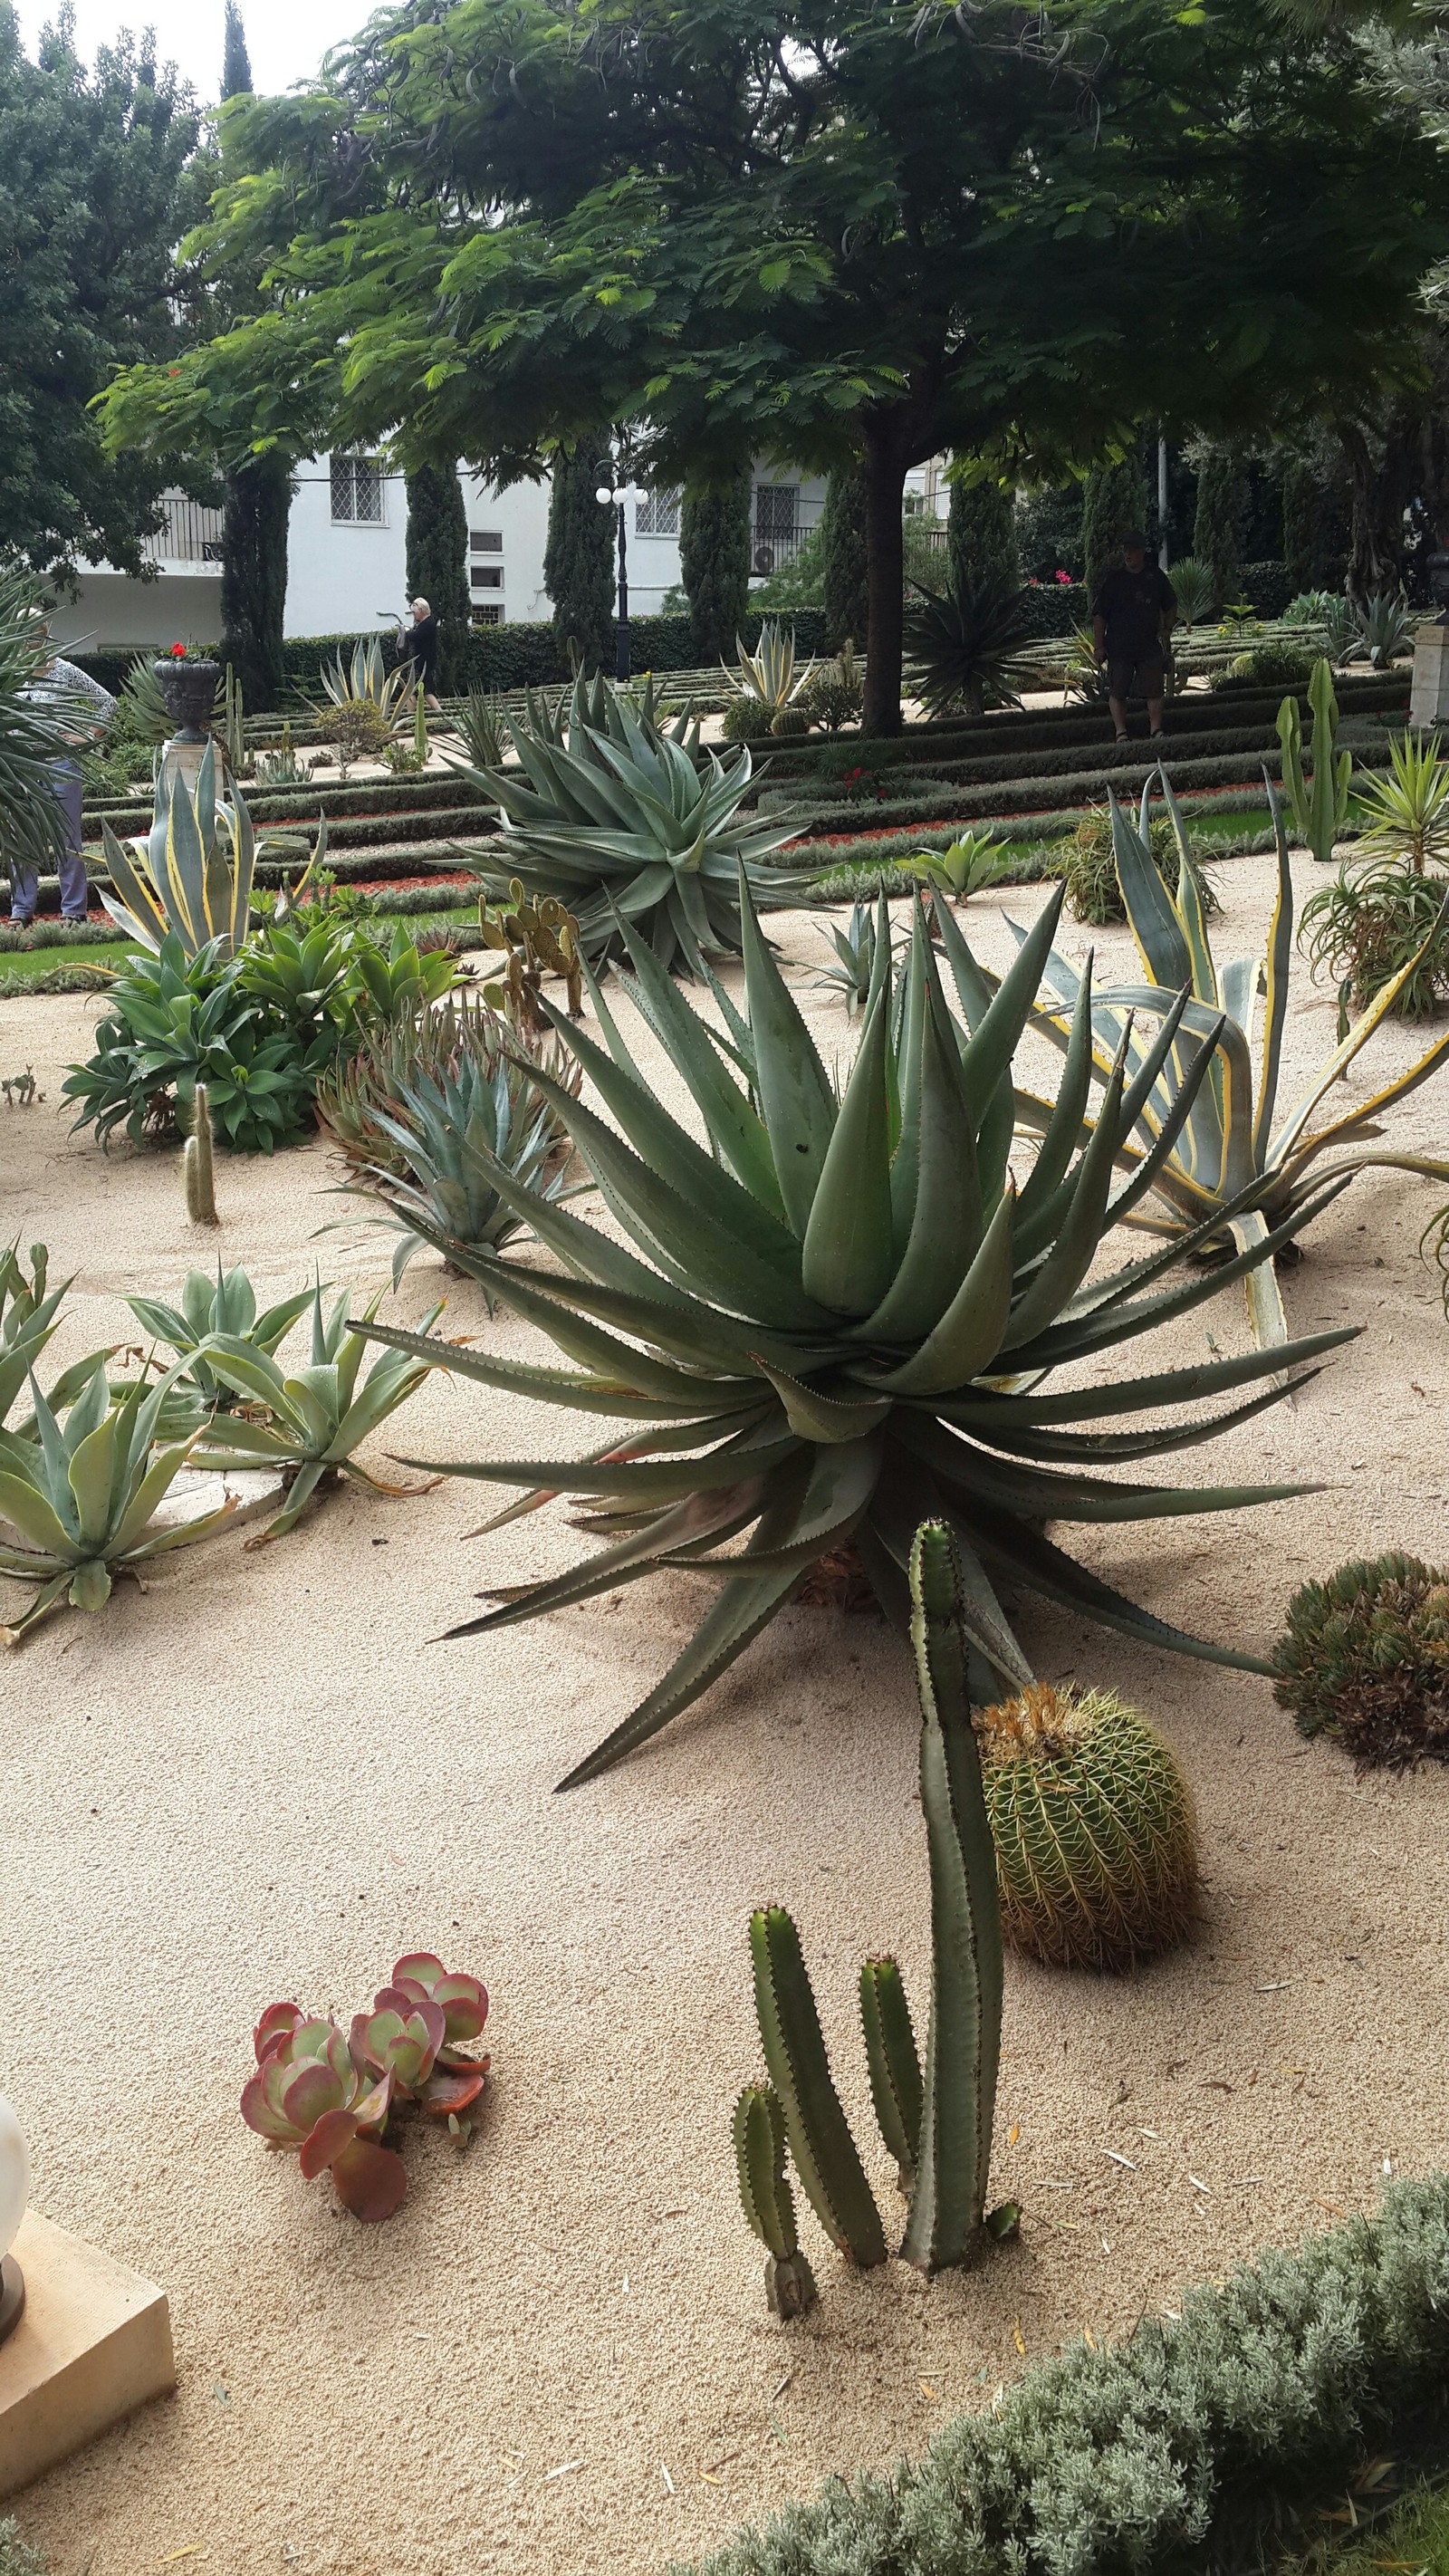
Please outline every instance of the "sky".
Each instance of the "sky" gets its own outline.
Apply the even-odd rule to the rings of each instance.
[[[99,45],[112,41],[118,26],[154,27],[159,59],[173,61],[204,100],[216,97],[222,54],[223,0],[74,0],[77,50],[90,60]],[[242,12],[257,92],[283,90],[314,73],[327,49],[358,31],[372,14],[373,0],[242,0]],[[56,0],[17,0],[22,40],[32,54],[40,29],[58,14]]]

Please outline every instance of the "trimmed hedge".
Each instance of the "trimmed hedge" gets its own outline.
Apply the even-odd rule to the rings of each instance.
[[[486,807],[487,800],[454,774],[431,773],[394,780],[370,780],[344,786],[333,783],[309,789],[242,792],[249,815],[259,829],[274,825],[315,820],[319,810],[327,815],[330,830],[334,817],[396,813],[409,814],[440,807],[450,810]],[[98,830],[102,815],[119,835],[150,830],[152,802],[137,799],[125,804],[100,804],[85,807],[84,822]]]
[[[571,677],[566,655],[556,640],[550,622],[522,622],[472,630],[461,658],[467,689],[503,690],[565,682]],[[687,615],[630,617],[631,664],[636,673],[693,670],[699,665]],[[339,652],[348,655],[358,638],[352,634],[288,639],[283,650],[284,681],[289,691],[302,692],[317,685],[321,669],[335,660]],[[791,616],[798,650],[806,656],[823,651],[823,612],[802,609]],[[761,612],[751,611],[742,630],[743,640],[753,650],[764,620]],[[373,628],[369,633],[375,638],[384,630]]]
[[[1262,2564],[1288,2521],[1336,2499],[1363,2458],[1381,2448],[1428,2463],[1445,2457],[1445,2375],[1449,2368],[1449,2178],[1386,2187],[1377,2213],[1238,2269],[1223,2287],[1188,2290],[1179,2321],[1143,2320],[1122,2344],[1092,2352],[1081,2344],[1008,2387],[992,2413],[958,2419],[937,2436],[924,2461],[831,2482],[811,2504],[792,2504],[695,2566],[695,2576],[1063,2576],[1207,2576]]]

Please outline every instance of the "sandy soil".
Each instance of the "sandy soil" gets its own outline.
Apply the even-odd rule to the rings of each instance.
[[[790,1611],[700,1708],[597,1787],[555,1798],[551,1784],[664,1667],[700,1596],[668,1579],[491,1641],[428,1644],[481,1584],[562,1565],[577,1544],[555,1512],[469,1543],[487,1500],[464,1481],[400,1503],[347,1492],[267,1552],[223,1536],[90,1618],[64,1619],[3,1667],[0,2078],[31,2136],[38,2207],[166,2283],[173,2304],[180,2391],[25,2496],[21,2518],[64,2576],[290,2567],[317,2576],[452,2576],[460,2568],[648,2576],[838,2468],[921,2451],[939,2421],[1082,2330],[1119,2334],[1193,2278],[1371,2202],[1381,2174],[1444,2161],[1446,1777],[1359,1780],[1331,1747],[1303,1745],[1261,1681],[1159,1656],[1027,1605],[1021,1631],[1041,1673],[1108,1679],[1161,1720],[1190,1772],[1200,1806],[1206,1884],[1195,1942],[1126,1984],[1010,1965],[995,2182],[1026,2204],[1022,2241],[973,2278],[847,2277],[804,2218],[823,2298],[805,2325],[783,2332],[764,2312],[760,2255],[735,2206],[728,2108],[757,2061],[743,1931],[750,1904],[778,1896],[796,1911],[859,2135],[870,2128],[851,1990],[862,1955],[892,1947],[921,1997],[928,1941],[913,1698],[904,1648],[873,1619]],[[1078,1535],[1084,1553],[1171,1617],[1254,1649],[1270,1643],[1291,1584],[1388,1543],[1443,1556],[1449,1327],[1415,1245],[1433,1198],[1394,1175],[1368,1175],[1318,1228],[1286,1294],[1296,1325],[1360,1321],[1369,1332],[1299,1399],[1184,1465],[1186,1477],[1319,1478],[1323,1491],[1261,1512]],[[485,2127],[462,2159],[444,2136],[410,2140],[411,2195],[397,2220],[366,2233],[243,2128],[235,2109],[257,2011],[278,1995],[348,2014],[410,1946],[434,1947],[490,1984],[495,2071]],[[0,1009],[0,1055],[43,1072],[45,1106],[0,1118],[0,1236],[42,1237],[79,1278],[57,1360],[126,1330],[125,1290],[173,1292],[194,1257],[173,1158],[67,1140],[56,1096],[96,1005],[35,998]],[[320,1149],[220,1168],[221,1250],[278,1294],[311,1267],[359,1286],[386,1276],[383,1237],[315,1231],[341,1211]],[[437,1378],[387,1444],[448,1458],[548,1454],[569,1423]],[[1270,891],[1263,861],[1224,866],[1223,955],[1260,937]],[[1246,1319],[1232,1290],[1146,1361],[1242,1345]],[[1332,1045],[1333,1009],[1303,988],[1290,1032],[1299,1071]],[[1443,1086],[1411,1101],[1395,1132],[1442,1139]],[[487,1323],[464,1286],[447,1320],[526,1349],[522,1327]],[[1004,963],[1007,937],[994,903],[971,910],[981,953]],[[818,924],[785,922],[796,959],[823,957]],[[420,1312],[437,1276],[419,1259],[401,1305]],[[842,1012],[813,1003],[832,1048],[848,1044]],[[1376,1060],[1403,1060],[1414,1039],[1391,1032]]]

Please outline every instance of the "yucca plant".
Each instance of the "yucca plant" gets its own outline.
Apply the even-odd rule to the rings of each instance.
[[[1337,750],[1338,707],[1328,661],[1320,658],[1313,668],[1307,692],[1313,716],[1311,776],[1304,779],[1301,712],[1295,695],[1281,702],[1276,724],[1280,744],[1283,790],[1299,837],[1319,864],[1329,863],[1347,822],[1352,774],[1352,755]]]
[[[1181,865],[1176,897],[1170,894],[1144,840],[1146,799],[1139,829],[1110,800],[1118,876],[1143,970],[1142,980],[1106,989],[1091,1004],[1096,1080],[1110,1087],[1121,1052],[1138,1077],[1167,1027],[1180,1025],[1182,1042],[1171,1047],[1137,1103],[1131,1136],[1117,1151],[1137,1178],[1153,1167],[1150,1191],[1134,1194],[1128,1220],[1180,1243],[1240,1257],[1295,1238],[1349,1178],[1371,1164],[1449,1180],[1449,1162],[1375,1145],[1383,1112],[1430,1077],[1449,1054],[1449,1034],[1372,1098],[1314,1126],[1314,1113],[1386,1015],[1415,964],[1411,959],[1351,1028],[1286,1115],[1278,1112],[1281,1059],[1289,1007],[1295,899],[1280,800],[1270,781],[1266,788],[1277,842],[1278,890],[1264,961],[1254,956],[1216,966],[1191,866]],[[1045,960],[1045,982],[1058,1001],[1038,1014],[1037,1024],[1067,1054],[1077,1043],[1086,979],[1054,949]],[[1264,1350],[1287,1345],[1287,1324],[1274,1267],[1259,1256],[1243,1271],[1252,1334]],[[1027,1127],[1045,1131],[1056,1113],[1052,1103],[1018,1095],[1018,1114]],[[1189,1038],[1211,1046],[1218,1058],[1207,1083],[1183,1048]],[[1165,773],[1158,773],[1183,862],[1189,853],[1181,817]],[[1255,1065],[1253,1027],[1260,976],[1266,970],[1266,997]],[[1183,1080],[1194,1082],[1194,1100],[1183,1114]],[[1029,935],[1014,930],[1025,956]],[[1158,1036],[1137,1024],[1156,1019]]]
[[[1426,737],[1406,731],[1390,740],[1390,772],[1364,774],[1356,789],[1362,850],[1375,859],[1388,859],[1422,876],[1428,862],[1449,863],[1449,767],[1442,759],[1439,733]]]
[[[739,695],[754,721],[753,730],[773,732],[780,717],[797,706],[806,719],[799,729],[809,731],[808,711],[800,704],[814,677],[816,667],[813,661],[802,670],[797,670],[794,629],[767,618],[762,624],[758,645],[753,655],[736,636]],[[737,675],[723,662],[722,667],[733,681]]]
[[[903,985],[878,943],[877,982],[850,1077],[838,1099],[741,883],[750,1081],[746,1085],[643,941],[628,933],[640,1007],[691,1096],[707,1145],[668,1114],[595,988],[603,1045],[550,1010],[561,1039],[598,1091],[603,1117],[539,1073],[624,1240],[521,1188],[495,1163],[494,1185],[529,1221],[548,1263],[469,1253],[462,1265],[578,1364],[566,1372],[369,1323],[370,1336],[479,1380],[634,1426],[581,1460],[482,1461],[447,1471],[531,1489],[507,1520],[562,1492],[582,1498],[607,1545],[588,1561],[450,1632],[470,1636],[668,1568],[689,1568],[720,1593],[664,1679],[569,1777],[588,1778],[655,1733],[727,1668],[819,1559],[853,1540],[882,1604],[905,1622],[909,1545],[922,1512],[948,1517],[961,1541],[985,1697],[1030,1676],[982,1566],[986,1557],[1020,1583],[1129,1633],[1255,1670],[1256,1659],[1169,1629],[1045,1537],[1047,1522],[1137,1520],[1276,1498],[1285,1488],[1182,1489],[1107,1482],[1081,1470],[1097,1460],[1146,1457],[1210,1435],[1275,1400],[1272,1386],[1211,1422],[1081,1434],[1061,1426],[1188,1401],[1265,1379],[1281,1363],[1254,1355],[1043,1397],[1046,1371],[1105,1352],[1197,1306],[1276,1249],[1272,1234],[1223,1267],[1171,1281],[1176,1245],[1088,1283],[1101,1238],[1151,1187],[1212,1065],[1218,1026],[1199,1039],[1160,1143],[1114,1199],[1111,1175],[1178,1037],[1181,1003],[1133,1078],[1122,1049],[1094,1135],[1081,1146],[1091,1070],[1091,989],[1084,990],[1063,1097],[1021,1191],[1008,1174],[1013,1125],[1012,1057],[1029,1018],[1059,911],[1054,897],[994,1000],[952,914],[941,915],[965,1027],[950,1012],[918,902]],[[1342,1333],[1300,1343],[1294,1363],[1329,1347]],[[749,1531],[742,1555],[720,1555],[720,1543]]]
[[[206,1361],[216,1376],[242,1398],[249,1410],[215,1418],[201,1435],[200,1456],[215,1470],[280,1469],[289,1484],[284,1508],[253,1547],[286,1534],[295,1526],[320,1486],[345,1475],[375,1491],[396,1495],[416,1489],[384,1481],[358,1465],[353,1452],[418,1388],[432,1366],[448,1365],[449,1345],[431,1342],[425,1357],[386,1352],[358,1383],[366,1345],[361,1331],[347,1325],[351,1295],[345,1290],[324,1314],[320,1281],[312,1293],[311,1361],[288,1374],[275,1358],[242,1337],[219,1332],[206,1344]],[[370,1327],[382,1298],[379,1290],[364,1311],[362,1322]],[[443,1310],[439,1301],[423,1320],[424,1337]]]
[[[178,769],[162,774],[156,788],[150,835],[124,844],[102,817],[102,840],[113,892],[102,888],[102,901],[120,930],[156,957],[169,936],[189,961],[208,948],[220,962],[232,958],[246,939],[258,847],[248,811],[239,794],[217,805],[214,746],[207,744],[193,792]],[[274,856],[305,847],[296,836],[276,836],[259,847]],[[320,817],[317,848],[305,874],[325,859],[326,822]]]
[[[147,1334],[176,1353],[181,1366],[174,1374],[180,1383],[193,1385],[208,1406],[226,1412],[238,1399],[236,1391],[211,1370],[204,1347],[219,1333],[270,1357],[310,1304],[313,1292],[305,1288],[259,1312],[255,1289],[240,1265],[223,1274],[219,1258],[215,1278],[199,1268],[189,1271],[181,1289],[179,1307],[145,1296],[129,1296],[125,1301]]]
[[[190,1440],[157,1448],[159,1417],[179,1370],[168,1371],[149,1391],[140,1383],[115,1396],[107,1381],[105,1355],[97,1356],[85,1386],[61,1417],[31,1381],[37,1437],[31,1441],[0,1430],[0,1518],[12,1527],[20,1544],[0,1543],[0,1573],[39,1587],[22,1616],[0,1634],[6,1644],[17,1645],[68,1599],[73,1607],[95,1611],[105,1603],[119,1574],[133,1573],[157,1555],[201,1539],[223,1524],[235,1507],[231,1501],[188,1522],[155,1530],[155,1514],[192,1451]]]
[[[946,593],[927,592],[920,603],[906,608],[903,631],[907,687],[933,717],[961,707],[970,715],[980,715],[988,707],[1019,706],[1021,689],[1031,685],[1037,676],[1037,661],[1030,650],[1033,601],[1029,588],[1018,589],[1003,577],[993,576],[974,583],[962,578]]]
[[[493,900],[515,879],[531,897],[556,897],[577,920],[584,954],[599,969],[619,953],[622,921],[634,925],[665,965],[699,976],[705,955],[739,953],[740,934],[736,879],[742,864],[759,900],[793,900],[810,879],[760,865],[795,836],[790,817],[741,814],[754,775],[746,745],[723,760],[700,744],[698,719],[682,714],[664,731],[654,718],[652,681],[638,713],[602,680],[578,679],[555,713],[540,697],[530,697],[528,717],[508,720],[520,768],[475,773],[496,804],[503,830],[500,858],[460,845],[456,857],[483,879]]]

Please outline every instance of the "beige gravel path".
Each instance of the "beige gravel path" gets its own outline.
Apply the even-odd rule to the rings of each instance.
[[[862,1954],[893,1947],[921,1992],[927,1919],[905,1651],[873,1620],[790,1611],[703,1706],[603,1784],[556,1799],[552,1781],[657,1676],[700,1596],[680,1578],[477,1644],[427,1645],[481,1584],[564,1564],[576,1543],[555,1513],[470,1545],[480,1490],[461,1482],[404,1503],[343,1494],[283,1545],[251,1556],[227,1536],[0,1664],[0,2076],[32,2138],[38,2206],[166,2283],[173,2303],[181,2390],[22,2499],[22,2522],[65,2576],[295,2568],[303,2576],[652,2576],[832,2469],[920,2450],[938,2421],[1082,2329],[1116,2334],[1191,2278],[1371,2201],[1380,2174],[1446,2158],[1445,1774],[1361,1781],[1332,1749],[1302,1745],[1263,1682],[1163,1658],[1029,1607],[1022,1632],[1042,1673],[1110,1679],[1166,1725],[1198,1793],[1208,1877],[1197,1941],[1130,1984],[1010,1967],[996,2183],[1026,2202],[1023,2242],[971,2279],[847,2278],[809,2230],[824,2295],[806,2326],[783,2333],[764,2313],[759,2255],[734,2206],[728,2105],[756,2063],[742,1927],[751,1902],[780,1896],[797,1911],[850,2106],[867,2123],[851,1987]],[[1298,1401],[1185,1463],[1186,1476],[1321,1477],[1324,1492],[1262,1513],[1083,1535],[1083,1551],[1166,1614],[1253,1648],[1270,1642],[1288,1586],[1361,1550],[1446,1550],[1448,1326],[1415,1245],[1430,1202],[1412,1183],[1372,1175],[1328,1216],[1286,1292],[1296,1324],[1359,1320],[1372,1330]],[[397,2220],[366,2233],[245,2130],[235,2112],[256,2011],[282,1994],[346,2015],[409,1946],[434,1947],[490,1984],[495,2072],[486,2127],[462,2160],[442,2136],[411,2144],[412,2194]],[[58,1360],[125,1330],[124,1290],[173,1292],[194,1253],[173,1158],[67,1140],[56,1093],[97,1006],[37,999],[0,1005],[0,1060],[34,1061],[50,1096],[34,1113],[0,1114],[0,1235],[42,1236],[79,1279]],[[314,1232],[338,1211],[323,1152],[219,1167],[223,1250],[275,1295],[312,1263],[360,1287],[386,1276],[380,1237]],[[403,1446],[444,1456],[547,1454],[568,1423],[439,1379],[411,1407]],[[1269,894],[1263,861],[1224,866],[1224,954],[1260,935]],[[1300,1068],[1333,1043],[1332,1005],[1304,999],[1291,1023]],[[1411,1102],[1398,1131],[1443,1140],[1444,1087]],[[457,1288],[447,1321],[529,1346]],[[1234,1291],[1205,1316],[1219,1346],[1240,1347],[1246,1324]],[[972,909],[981,953],[1004,963],[1006,938],[994,903]],[[437,1275],[419,1259],[401,1304],[421,1312]],[[1204,1351],[1200,1316],[1150,1362]],[[824,955],[815,923],[788,921],[790,952]],[[821,1029],[843,1046],[844,1016],[821,1000]]]

